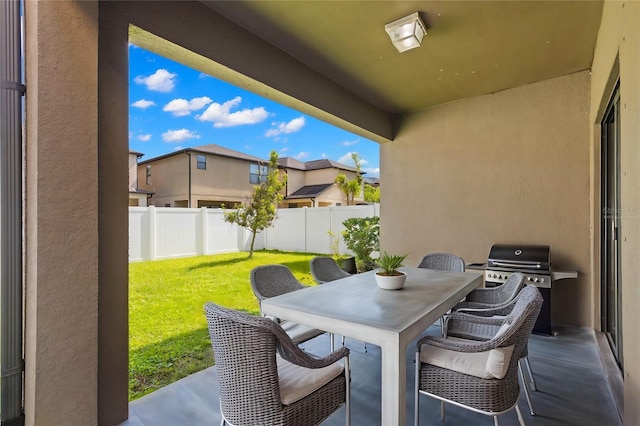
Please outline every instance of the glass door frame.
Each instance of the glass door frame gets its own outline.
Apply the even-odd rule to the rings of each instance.
[[[621,305],[622,301],[621,288],[621,224],[622,214],[620,188],[620,107],[619,79],[615,86],[600,123],[601,127],[601,152],[600,171],[601,197],[600,238],[601,260],[600,264],[601,302],[601,329],[605,334],[612,350],[613,354],[621,369],[623,365]]]

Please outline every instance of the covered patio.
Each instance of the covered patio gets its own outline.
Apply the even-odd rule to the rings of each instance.
[[[25,157],[17,156],[15,181],[26,185],[15,193],[24,200],[24,217],[17,216],[14,251],[26,257],[13,268],[25,272],[24,284],[18,277],[14,284],[24,292],[24,393],[17,415],[27,424],[116,425],[128,420],[128,248],[127,197],[129,46],[130,42],[380,143],[381,173],[381,250],[410,254],[406,262],[414,264],[427,252],[452,252],[470,262],[484,262],[493,243],[549,244],[554,268],[578,271],[578,277],[553,288],[552,321],[586,331],[587,344],[572,352],[575,334],[567,334],[568,352],[554,351],[566,345],[562,333],[553,338],[533,338],[531,362],[540,380],[539,417],[526,420],[548,424],[616,424],[618,410],[628,425],[640,424],[640,338],[637,331],[640,327],[640,143],[640,3],[635,1],[236,1],[26,1],[24,5]],[[398,54],[384,31],[384,24],[418,11],[427,24],[422,47]],[[598,354],[617,356],[617,369],[588,378]],[[609,133],[616,138],[615,174],[606,175],[603,167]],[[162,392],[131,405],[131,422],[142,419],[142,405]],[[615,183],[615,205],[604,204],[608,181]],[[605,378],[621,390],[614,410]],[[354,367],[376,360],[372,354],[354,355]],[[593,335],[611,336],[611,345],[593,345]],[[612,265],[615,282],[609,294],[606,273]],[[354,409],[355,418],[373,413],[363,406]],[[361,395],[376,391],[361,378]],[[610,239],[615,259],[605,257]],[[185,387],[182,381],[163,392]],[[23,363],[18,358],[15,371],[18,376]],[[615,121],[606,120],[613,105]],[[586,360],[589,368],[572,368]]]
[[[572,327],[556,326],[554,336],[531,335],[529,356],[538,390],[530,393],[536,416],[530,416],[524,394],[521,390],[519,406],[527,426],[570,425],[593,426],[614,426],[623,424],[607,381],[608,369],[615,368],[611,359],[601,358],[595,333],[591,329]],[[219,411],[216,366],[192,375],[130,403],[129,408],[129,419],[119,426],[156,426],[183,425],[198,426],[219,425],[221,418]],[[354,426],[380,424],[380,347],[369,344],[366,353],[362,342],[346,339],[346,345],[351,349],[352,375],[351,393],[352,409],[352,422]],[[420,424],[475,425],[493,425],[493,418],[448,405],[446,409],[446,422],[440,423],[440,402],[421,395]],[[413,422],[413,392],[415,341],[407,349],[407,422]],[[304,349],[310,352],[323,355],[328,352],[328,336],[324,334],[304,344]],[[322,423],[327,426],[344,426],[344,407]],[[514,410],[499,417],[501,425],[518,424]],[[435,324],[425,334],[440,335],[440,328]]]

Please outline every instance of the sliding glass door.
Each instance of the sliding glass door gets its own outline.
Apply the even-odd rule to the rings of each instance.
[[[621,245],[620,240],[622,211],[620,199],[620,115],[619,111],[620,103],[618,86],[617,84],[601,123],[601,271],[602,329],[606,334],[615,357],[622,369],[623,362],[622,357],[621,302],[621,263],[620,259]]]

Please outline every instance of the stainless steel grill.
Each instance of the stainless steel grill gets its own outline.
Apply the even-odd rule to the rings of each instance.
[[[552,269],[550,255],[550,247],[546,245],[518,245],[496,244],[491,247],[487,262],[483,264],[467,264],[468,269],[484,270],[485,286],[494,287],[503,284],[513,273],[518,272],[524,274],[526,282],[538,286],[544,300],[542,308],[533,331],[538,334],[552,335],[551,320],[551,289],[553,284],[560,279],[577,277],[577,271],[556,271]]]
[[[546,245],[517,245],[495,244],[490,251],[485,272],[485,286],[495,286],[503,284],[512,273],[519,272],[524,274],[526,282],[537,286],[543,297],[543,304],[533,331],[540,334],[552,335],[551,322],[551,289],[552,281],[551,276],[550,247]]]
[[[485,285],[490,286],[496,286],[505,282],[512,273],[517,272],[523,273],[527,282],[535,285],[540,288],[551,288],[550,247],[545,245],[516,245],[494,244],[490,251],[485,272]]]

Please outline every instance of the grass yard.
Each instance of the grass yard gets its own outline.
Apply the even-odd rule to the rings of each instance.
[[[129,400],[133,400],[186,376],[214,365],[214,360],[203,310],[204,303],[210,301],[221,305],[255,314],[259,313],[258,303],[250,288],[249,276],[252,268],[267,264],[282,264],[288,266],[299,280],[305,284],[314,284],[309,268],[309,261],[315,254],[272,251],[255,251],[252,259],[247,259],[247,252],[134,263],[129,264]]]

